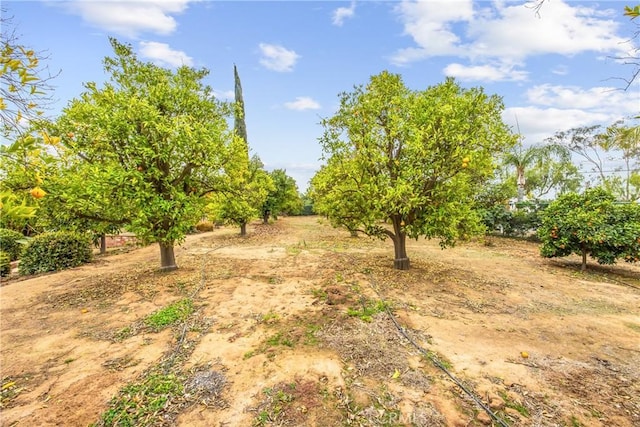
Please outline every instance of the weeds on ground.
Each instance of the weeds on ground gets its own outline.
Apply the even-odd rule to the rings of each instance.
[[[581,427],[583,426],[579,419],[574,416],[571,416],[570,423],[571,421],[571,427]]]
[[[504,401],[505,407],[510,408],[515,410],[523,416],[529,418],[530,414],[527,408],[521,403],[516,401],[509,396],[504,390],[498,393]]]
[[[353,317],[357,317],[366,322],[371,322],[374,315],[385,311],[390,308],[390,303],[383,301],[371,301],[361,300],[361,306],[356,308],[348,308],[347,312],[348,316]]]
[[[625,322],[624,324],[629,328],[637,332],[640,332],[640,324],[637,324],[629,322]]]
[[[152,373],[138,382],[126,385],[110,403],[111,408],[103,413],[99,422],[93,425],[95,427],[116,425],[125,427],[134,426],[145,426],[155,424],[160,417],[159,416],[171,400],[183,394],[184,389],[182,380],[173,374]]]
[[[151,314],[144,319],[144,324],[157,332],[168,326],[175,324],[186,319],[194,310],[193,303],[191,299],[186,298],[173,303]]]
[[[259,412],[258,416],[256,417],[254,425],[259,426],[267,425],[267,423],[277,422],[283,412],[294,399],[293,394],[289,393],[287,389],[281,389],[265,388],[262,393],[267,397],[268,406]],[[295,388],[295,383],[288,385],[292,392]]]
[[[321,393],[317,384],[313,382],[299,379],[295,379],[293,382],[285,383],[280,383],[262,390],[262,401],[253,409],[257,414],[254,419],[253,426],[280,425],[306,425],[305,421],[308,413],[319,406]]]

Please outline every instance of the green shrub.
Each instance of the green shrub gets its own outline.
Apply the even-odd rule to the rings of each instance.
[[[7,252],[1,251],[0,252],[0,277],[4,277],[9,275],[11,271],[10,260],[9,254]]]
[[[0,250],[8,254],[11,262],[18,259],[23,248],[23,245],[19,241],[25,238],[21,233],[10,229],[0,228]]]
[[[161,330],[165,327],[184,320],[194,311],[192,299],[186,299],[177,301],[147,316],[144,321],[146,325],[157,331]]]
[[[198,232],[209,232],[214,230],[214,224],[210,221],[199,221],[201,222],[197,223],[195,227]]]
[[[557,198],[541,215],[542,224],[538,230],[538,235],[542,243],[540,250],[542,256],[550,258],[555,257],[563,257],[574,254],[582,256],[582,271],[587,269],[587,255],[596,260],[600,264],[614,264],[618,258],[630,263],[640,262],[640,205],[634,202],[628,203],[617,203],[614,196],[604,189],[596,187],[586,190],[583,194],[567,193]]]
[[[86,236],[75,232],[63,231],[56,232],[44,233],[33,237],[25,248],[19,266],[19,272],[24,275],[51,271],[55,271],[78,266],[91,260],[92,256],[91,244],[90,239]]]

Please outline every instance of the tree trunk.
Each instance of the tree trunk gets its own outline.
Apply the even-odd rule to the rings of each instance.
[[[163,243],[159,243],[160,248],[161,262],[161,266],[160,271],[170,271],[175,270],[179,267],[176,264],[175,259],[174,248],[173,243],[169,244]]]
[[[392,220],[394,228],[394,234],[392,238],[394,245],[394,251],[395,255],[394,264],[394,269],[401,270],[410,270],[410,261],[406,252],[406,234],[403,229],[402,218],[399,216],[394,216]]]
[[[246,236],[247,232],[247,224],[246,222],[242,222],[240,225],[240,236]]]
[[[586,246],[583,245],[581,249],[582,249],[582,260],[581,271],[586,271],[587,267],[587,250]]]
[[[519,203],[523,202],[526,182],[524,172],[525,172],[523,167],[519,166],[517,168],[517,187],[518,191],[517,198],[517,202]]]
[[[107,250],[106,243],[106,236],[105,234],[101,234],[100,237],[100,254],[102,255],[106,254],[106,248]]]
[[[270,211],[265,211],[263,214],[263,224],[268,224],[270,213]]]

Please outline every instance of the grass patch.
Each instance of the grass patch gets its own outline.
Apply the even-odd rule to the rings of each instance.
[[[303,344],[308,345],[317,345],[318,341],[317,332],[321,330],[321,326],[314,324],[310,324],[306,327]]]
[[[286,253],[289,255],[295,256],[301,253],[303,249],[306,249],[306,242],[300,242],[300,243],[286,247]]]
[[[348,308],[347,311],[348,316],[353,317],[357,317],[366,322],[371,322],[374,315],[385,311],[390,308],[390,304],[386,302],[382,301],[365,301],[363,300],[360,307],[354,308]]]
[[[276,313],[272,312],[268,312],[260,317],[259,322],[264,323],[272,324],[278,322],[280,318],[280,315]]]
[[[139,382],[130,384],[124,387],[110,403],[110,409],[104,412],[95,427],[116,425],[125,427],[154,425],[161,418],[161,414],[171,400],[183,394],[184,388],[181,380],[173,374],[152,373]]]
[[[571,421],[571,427],[583,427],[583,425],[575,416],[571,416],[570,423]]]
[[[268,407],[261,410],[255,420],[254,426],[262,426],[273,423],[280,420],[280,417],[284,409],[289,406],[294,399],[294,395],[289,392],[295,390],[295,383],[294,383],[279,389],[269,388],[265,388],[263,392],[269,404]]]
[[[319,288],[313,288],[315,289],[311,289],[311,293],[314,298],[321,301],[326,301],[328,296],[327,292],[325,289]]]
[[[114,340],[118,342],[122,341],[132,336],[133,335],[133,331],[131,327],[127,326],[122,328],[115,332],[114,336]]]
[[[529,418],[530,414],[527,408],[521,403],[511,399],[507,393],[503,391],[499,392],[499,394],[504,401],[505,407],[510,408],[515,410],[523,416]]]
[[[266,345],[270,347],[274,347],[280,345],[289,347],[293,347],[294,345],[293,341],[288,337],[287,337],[281,332],[277,332],[277,333],[270,337],[266,340]]]
[[[310,425],[308,418],[308,414],[321,405],[320,400],[320,391],[316,383],[297,378],[292,382],[283,382],[262,390],[262,398],[260,403],[251,410],[257,414],[253,421],[253,426],[293,426]],[[324,425],[336,425],[338,424],[329,423]]]
[[[429,350],[425,356],[425,357],[433,363],[437,365],[438,364],[442,366],[444,368],[448,370],[452,370],[453,366],[451,362],[447,359],[441,355],[435,352],[436,351]]]
[[[270,348],[278,347],[280,346],[292,348],[294,347],[296,339],[289,335],[279,331],[269,337],[257,348],[253,350],[247,351],[243,356],[243,360],[249,359],[259,354],[267,353],[267,357],[272,358],[275,354],[269,351]]]
[[[168,326],[175,324],[184,320],[194,311],[192,299],[183,299],[173,303],[147,316],[144,320],[145,325],[157,332]]]
[[[640,324],[637,324],[629,322],[625,322],[624,325],[636,332],[639,332],[640,334]]]

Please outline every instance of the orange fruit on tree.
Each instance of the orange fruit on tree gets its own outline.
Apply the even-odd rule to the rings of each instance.
[[[46,194],[46,192],[42,189],[39,187],[34,187],[30,192],[31,196],[35,198],[35,199],[39,199],[43,198]]]

